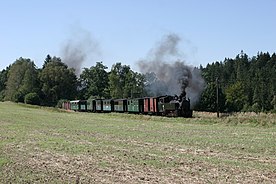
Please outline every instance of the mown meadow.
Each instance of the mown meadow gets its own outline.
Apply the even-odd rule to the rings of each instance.
[[[265,114],[243,113],[228,115],[216,118],[216,114],[195,112],[193,118],[186,119],[182,118],[171,118],[141,115],[112,113],[108,114],[69,112],[57,109],[4,102],[0,102],[0,183],[276,183],[276,114]]]

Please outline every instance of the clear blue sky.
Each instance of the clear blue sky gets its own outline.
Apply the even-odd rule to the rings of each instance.
[[[5,0],[0,2],[0,21],[1,25],[0,34],[0,69],[3,69],[20,57],[32,59],[38,67],[41,67],[47,54],[61,56],[62,47],[69,40],[81,40],[86,42],[87,37],[92,42],[97,44],[97,49],[87,49],[88,56],[82,67],[90,67],[97,61],[101,61],[110,68],[112,64],[119,61],[137,70],[136,62],[140,59],[145,58],[150,50],[165,35],[172,33],[179,35],[182,39],[179,48],[183,54],[181,58],[189,64],[197,66],[217,61],[223,61],[225,57],[234,58],[242,50],[250,56],[256,55],[258,51],[268,52],[272,53],[276,51],[276,0],[271,0]]]

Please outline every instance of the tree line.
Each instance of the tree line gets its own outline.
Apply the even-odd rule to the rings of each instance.
[[[118,63],[113,65],[110,72],[106,71],[107,67],[101,62],[97,62],[96,65],[89,68],[84,68],[84,69],[78,78],[73,68],[69,68],[59,57],[47,55],[42,68],[37,68],[32,60],[24,58],[19,58],[11,65],[0,72],[0,100],[27,103],[38,105],[51,106],[56,106],[60,100],[85,99],[92,98],[118,98],[137,97],[143,95],[144,83],[144,76],[141,74],[133,71],[129,66]]]
[[[17,59],[13,64],[0,72],[0,100],[4,101],[23,102],[33,104],[49,106],[56,106],[60,100],[71,99],[106,98],[114,98],[143,97],[151,94],[148,85],[154,85],[154,82],[158,82],[152,73],[143,74],[133,71],[130,66],[119,63],[115,63],[108,73],[107,68],[102,62],[98,62],[89,68],[84,68],[80,76],[76,76],[74,69],[68,67],[59,57],[47,55],[44,61],[42,68],[37,68],[32,59],[21,58]],[[276,111],[276,54],[263,53],[261,52],[250,58],[242,52],[234,58],[227,58],[223,61],[210,63],[205,67],[199,67],[206,82],[205,88],[198,103],[194,108],[201,111],[209,111],[213,112],[218,109],[222,112],[252,111],[259,112]],[[218,95],[218,107],[216,101]]]
[[[198,110],[210,111],[215,112],[217,108],[216,100],[217,94],[216,90],[218,86],[218,96],[219,100],[218,107],[220,112],[231,112],[248,111],[261,112],[276,111],[276,55],[274,52],[271,56],[268,52],[266,53],[261,52],[251,58],[242,51],[234,59],[230,58],[225,58],[224,62],[216,62],[209,64],[204,68],[201,65],[202,74],[207,83],[207,85],[201,96],[201,99],[196,108]]]

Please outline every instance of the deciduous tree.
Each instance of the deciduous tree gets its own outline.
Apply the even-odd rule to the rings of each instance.
[[[80,76],[81,85],[80,90],[83,94],[84,98],[87,99],[92,96],[103,97],[107,98],[109,97],[108,88],[108,72],[105,70],[109,67],[107,67],[101,62],[97,62],[95,66],[92,66],[89,70],[88,68],[84,68],[84,69]]]
[[[121,63],[117,63],[112,66],[112,67],[111,71],[109,75],[109,88],[111,97],[116,98],[125,98],[133,96],[137,97],[142,95],[144,91],[144,76],[141,74],[135,72],[130,69],[130,66],[124,65],[121,64]]]
[[[29,93],[39,91],[38,71],[35,66],[34,62],[29,59],[21,58],[19,58],[12,64],[8,73],[8,78],[6,84],[5,96],[5,100],[8,100],[16,102],[24,102],[24,96]]]
[[[56,57],[53,57],[50,62],[48,62],[42,70],[40,74],[40,80],[42,85],[43,101],[45,105],[49,105],[52,106],[56,105],[59,99],[73,99],[76,97],[77,83],[77,78],[74,72],[74,69],[70,69],[66,64],[62,62],[60,58]]]

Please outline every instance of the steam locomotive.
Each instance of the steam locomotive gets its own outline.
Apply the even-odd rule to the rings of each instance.
[[[192,111],[190,108],[190,100],[184,95],[176,96],[165,95],[167,96],[152,97],[148,97],[129,99],[94,99],[82,100],[66,101],[62,103],[62,108],[68,110],[90,112],[120,112],[141,114],[145,114],[162,116],[175,117],[186,117],[184,118],[192,117]]]

